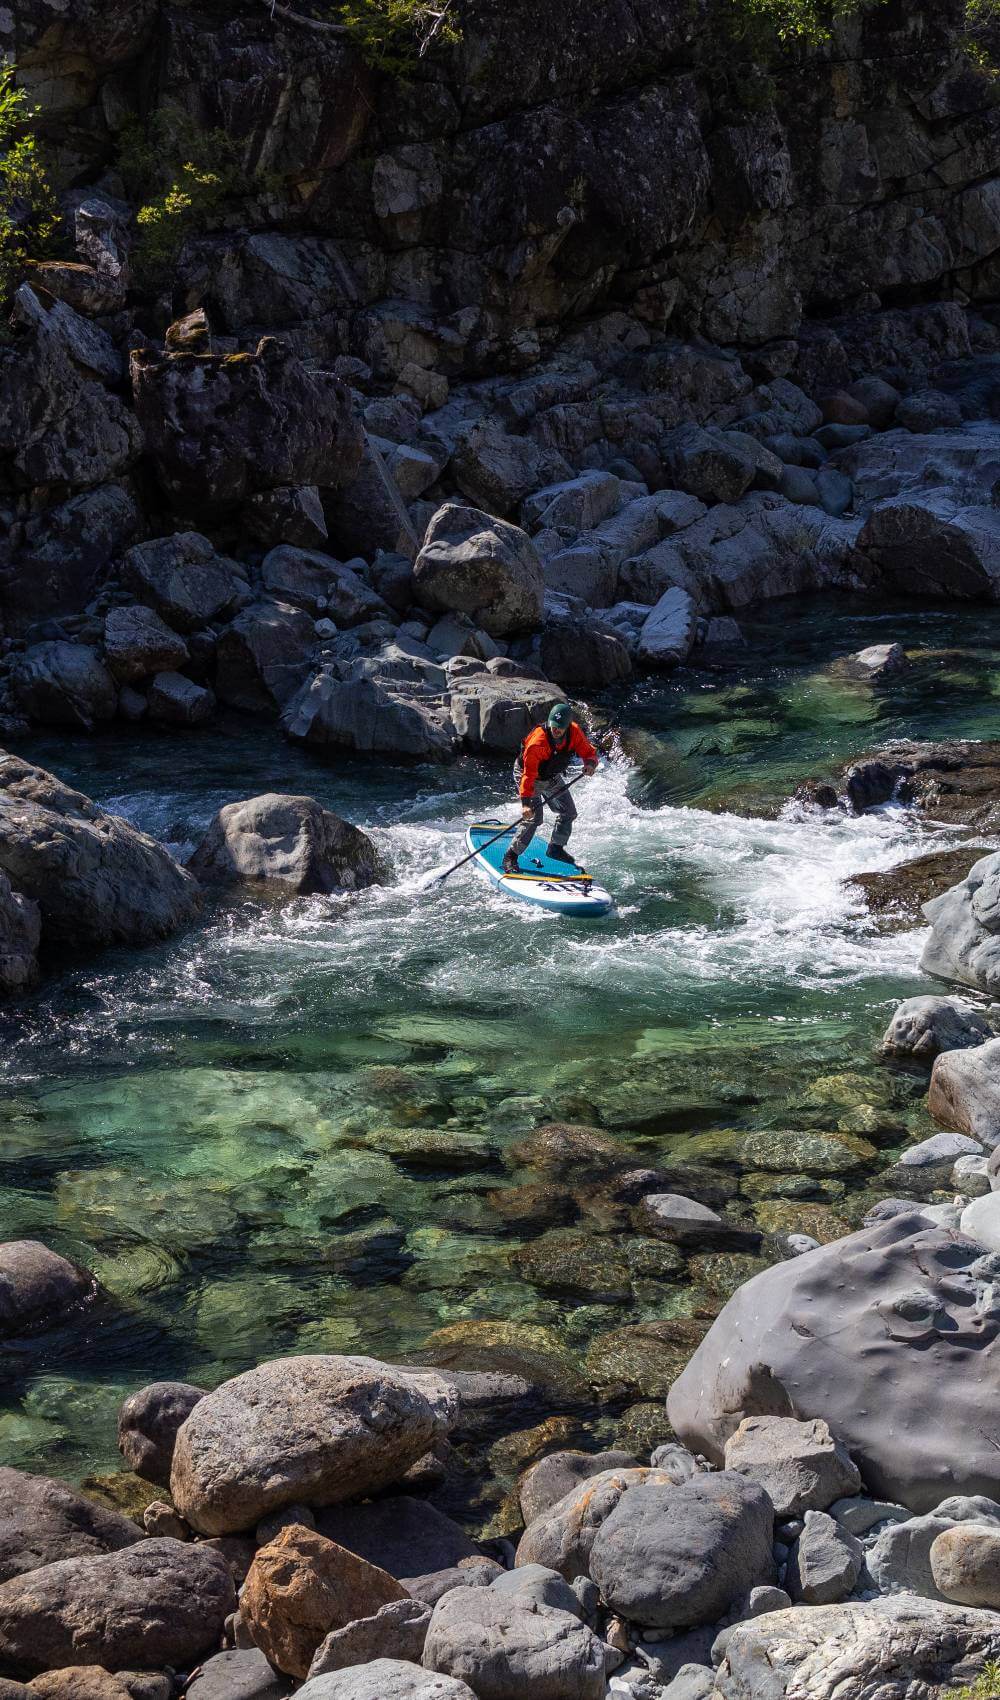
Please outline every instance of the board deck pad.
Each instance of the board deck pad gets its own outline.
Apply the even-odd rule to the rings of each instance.
[[[537,833],[518,859],[518,873],[503,875],[502,862],[514,834],[508,832],[494,844],[487,843],[504,826],[502,821],[476,823],[467,830],[468,849],[477,851],[476,865],[504,891],[525,901],[557,913],[594,918],[609,913],[613,906],[612,898],[583,867],[550,856],[547,841]]]

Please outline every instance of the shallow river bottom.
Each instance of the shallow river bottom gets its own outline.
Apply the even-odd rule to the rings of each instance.
[[[115,1415],[123,1394],[148,1380],[175,1376],[209,1385],[271,1355],[314,1350],[410,1355],[445,1328],[449,1347],[517,1336],[587,1383],[606,1413],[658,1402],[672,1359],[616,1337],[623,1327],[666,1317],[707,1319],[756,1261],[718,1253],[667,1270],[654,1251],[621,1264],[631,1226],[620,1207],[537,1168],[521,1144],[550,1118],[602,1126],[642,1164],[709,1163],[732,1195],[729,1211],[770,1232],[797,1227],[827,1238],[855,1221],[899,1147],[928,1130],[921,1077],[887,1073],[872,1050],[895,1001],[921,990],[919,932],[878,935],[847,879],[957,841],[895,807],[867,816],[742,818],[740,804],[772,808],[798,781],[890,736],[995,735],[1000,616],[861,610],[844,601],[772,611],[750,631],[749,664],[734,675],[683,675],[598,709],[618,752],[583,792],[576,845],[617,898],[617,913],[603,923],[567,923],[519,909],[464,870],[432,897],[420,893],[420,875],[462,854],[464,822],[482,810],[512,814],[507,773],[469,763],[446,771],[323,765],[261,728],[175,738],[36,739],[20,750],[185,852],[221,803],[269,789],[308,792],[372,832],[387,865],[387,883],[353,898],[216,904],[199,927],[151,952],[114,953],[51,979],[24,1016],[5,1018],[0,1122],[1,1237],[35,1236],[95,1268],[116,1304],[86,1331],[9,1354],[0,1388],[0,1458],[67,1477],[115,1466]],[[828,658],[892,636],[912,649],[912,670],[883,691],[836,681]],[[860,1140],[871,1156],[843,1158],[817,1135]],[[773,1157],[772,1133],[790,1130],[797,1165]],[[566,1235],[585,1238],[567,1277]],[[615,1268],[592,1268],[595,1237]]]

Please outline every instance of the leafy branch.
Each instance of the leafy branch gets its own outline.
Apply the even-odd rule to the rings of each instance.
[[[24,275],[30,259],[42,256],[49,250],[59,226],[58,206],[40,154],[33,126],[40,109],[28,105],[26,92],[15,85],[15,66],[11,64],[0,66],[0,304],[6,304]]]

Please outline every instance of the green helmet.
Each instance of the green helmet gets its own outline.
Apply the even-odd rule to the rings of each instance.
[[[548,727],[561,736],[567,734],[572,722],[572,709],[568,703],[563,702],[555,705],[551,710],[548,717]]]

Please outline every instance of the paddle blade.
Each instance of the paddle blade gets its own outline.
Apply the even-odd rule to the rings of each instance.
[[[433,870],[422,876],[418,882],[418,890],[422,893],[429,893],[439,889],[450,872],[455,871],[450,868]]]

